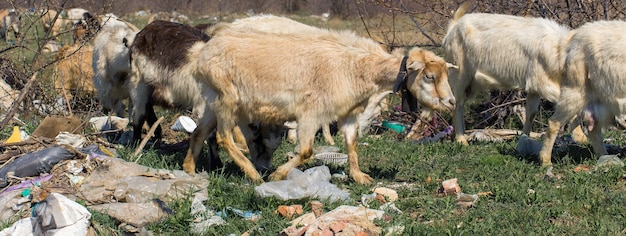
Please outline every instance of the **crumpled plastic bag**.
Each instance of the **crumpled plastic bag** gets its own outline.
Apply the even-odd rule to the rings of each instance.
[[[77,134],[72,134],[68,132],[63,131],[58,134],[55,138],[57,145],[69,145],[75,148],[82,148],[83,146],[86,142],[86,138],[81,135]]]
[[[7,235],[38,235],[53,236],[57,235],[62,236],[74,235],[79,236],[87,235],[88,228],[90,224],[91,213],[83,206],[69,199],[61,194],[55,193],[50,193],[45,200],[35,205],[31,217],[26,219],[21,220],[15,223],[28,226],[25,222],[30,220],[30,234],[16,228],[20,233],[9,231]]]
[[[289,171],[286,180],[264,183],[256,187],[255,188],[255,192],[258,196],[265,197],[269,197],[273,196],[281,200],[298,199],[306,197],[325,199],[329,199],[330,201],[345,200],[349,198],[349,194],[347,192],[340,189],[335,185],[329,182],[331,178],[330,169],[326,166],[318,166],[306,170],[303,172],[295,168]]]
[[[123,118],[115,116],[104,116],[100,117],[93,117],[89,119],[89,121],[93,128],[98,131],[104,131],[113,130],[124,129],[129,123],[129,119],[127,118]]]
[[[86,235],[90,222],[91,213],[83,206],[58,193],[51,193],[44,201],[34,206],[33,215],[31,216],[31,220],[34,224],[33,231],[35,235]]]

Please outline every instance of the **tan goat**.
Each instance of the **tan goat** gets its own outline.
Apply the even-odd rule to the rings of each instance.
[[[93,70],[91,66],[92,61],[93,47],[88,44],[83,45],[79,44],[65,46],[60,49],[57,55],[58,62],[56,66],[56,72],[55,89],[63,95],[68,101],[74,96],[90,96],[95,93],[95,89],[93,85]]]
[[[238,28],[254,30],[273,33],[284,33],[311,34],[324,33],[325,30],[298,22],[288,18],[265,14],[236,20],[230,24],[229,28]],[[366,110],[358,116],[359,128],[359,133],[363,133],[367,127],[371,124],[372,120],[381,113],[380,102],[390,93],[384,92],[371,97],[369,101]],[[284,124],[289,129],[287,139],[292,142],[297,142],[297,122],[289,121]],[[322,133],[325,141],[331,145],[335,145],[335,143],[330,130],[329,124],[322,124]],[[383,40],[375,36],[374,40],[380,43]],[[207,33],[212,34],[211,30],[214,28],[208,28]],[[385,50],[390,50],[387,46],[381,44]]]
[[[398,77],[427,109],[450,109],[455,105],[447,79],[447,66],[444,60],[429,51],[417,48],[410,50],[407,58],[401,53],[390,54],[372,40],[360,37],[350,32],[325,31],[314,34],[280,34],[230,28],[226,26],[216,29],[212,39],[201,47],[191,49],[190,57],[198,63],[196,76],[217,92],[217,96],[211,107],[218,120],[217,140],[239,167],[254,181],[262,181],[261,177],[252,164],[235,145],[232,132],[238,122],[257,120],[267,124],[278,124],[290,120],[297,120],[300,150],[297,156],[278,168],[269,178],[276,180],[283,179],[291,169],[304,163],[311,158],[314,135],[321,125],[337,120],[344,135],[350,163],[350,175],[357,183],[371,183],[372,178],[359,169],[356,148],[356,139],[358,131],[357,115],[363,111],[369,98],[375,94],[393,89]]]

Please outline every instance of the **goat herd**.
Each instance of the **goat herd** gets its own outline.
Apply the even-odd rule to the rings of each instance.
[[[431,110],[450,111],[454,109],[453,120],[456,141],[467,144],[464,134],[463,107],[467,99],[480,92],[490,89],[520,89],[527,93],[525,133],[529,133],[541,98],[555,103],[556,110],[550,120],[539,158],[543,165],[550,165],[552,148],[558,133],[564,125],[579,119],[587,130],[594,150],[598,154],[607,154],[602,139],[602,128],[609,125],[626,128],[626,69],[626,21],[604,21],[590,22],[576,29],[569,29],[548,19],[481,13],[465,14],[468,4],[463,4],[454,14],[442,43],[445,59],[421,48],[388,50],[372,39],[361,37],[352,32],[323,29],[303,24],[283,17],[262,15],[237,20],[231,23],[191,26],[165,21],[153,21],[141,30],[111,14],[101,21],[93,42],[93,82],[98,98],[104,107],[121,116],[126,116],[123,100],[128,99],[135,139],[141,139],[143,122],[153,125],[157,120],[153,105],[169,108],[190,108],[199,116],[198,127],[193,133],[183,165],[185,172],[194,173],[206,137],[215,129],[217,142],[252,181],[263,181],[257,169],[269,169],[272,154],[280,142],[280,127],[287,121],[297,121],[298,154],[269,175],[270,180],[282,180],[290,169],[307,162],[313,155],[312,147],[316,133],[320,127],[336,121],[344,137],[351,177],[358,183],[369,184],[373,179],[359,169],[356,140],[363,122],[376,113],[371,111],[389,91],[403,91],[421,104],[426,116]],[[259,137],[253,132],[250,124],[257,125]],[[213,164],[220,159],[212,155]],[[155,136],[162,135],[159,127]],[[250,152],[247,159],[243,152]]]

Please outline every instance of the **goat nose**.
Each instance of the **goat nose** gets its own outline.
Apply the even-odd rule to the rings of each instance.
[[[457,106],[456,105],[456,101],[454,97],[450,98],[449,97],[448,103],[453,107]]]

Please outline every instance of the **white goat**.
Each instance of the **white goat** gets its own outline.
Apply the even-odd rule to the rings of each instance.
[[[465,14],[468,4],[463,4],[455,13],[449,25],[442,44],[445,51],[445,60],[459,67],[451,70],[449,77],[452,90],[457,101],[453,121],[455,136],[455,140],[467,145],[464,135],[465,130],[463,117],[464,107],[466,100],[485,90],[494,89],[515,89],[524,90],[527,94],[526,107],[526,117],[523,129],[524,133],[529,134],[532,127],[533,120],[538,110],[541,97],[555,103],[560,95],[559,83],[562,78],[565,59],[563,44],[566,40],[570,30],[549,19],[512,16],[508,15],[477,13]]]
[[[122,117],[126,116],[123,101],[130,97],[129,88],[130,61],[128,53],[128,48],[132,42],[138,30],[135,26],[126,22],[113,17],[101,18],[101,29],[93,40],[94,47],[93,60],[92,65],[94,73],[94,85],[97,91],[98,99],[106,110],[113,110],[117,115]]]
[[[602,142],[602,128],[611,125],[615,125],[619,128],[626,128],[626,63],[626,33],[626,21],[599,21],[585,24],[572,32],[571,37],[567,45],[565,64],[565,75],[561,83],[561,93],[556,104],[555,113],[549,118],[549,127],[543,140],[543,144],[539,157],[542,165],[551,165],[551,156],[554,143],[560,129],[564,124],[584,111],[584,116],[589,132],[589,136],[595,153],[599,155],[606,154],[607,151]]]
[[[417,48],[410,51],[407,58],[400,53],[389,54],[373,40],[360,37],[350,32],[337,32],[328,30],[311,34],[304,33],[280,34],[233,28],[223,25],[217,27],[212,38],[204,46],[190,49],[192,61],[197,61],[197,78],[207,83],[217,94],[215,101],[210,104],[218,119],[217,141],[252,181],[262,181],[261,177],[252,164],[235,145],[232,132],[238,122],[258,120],[265,124],[278,124],[290,120],[297,120],[300,151],[297,156],[278,168],[269,178],[276,180],[283,179],[290,170],[309,160],[312,155],[312,145],[315,134],[321,125],[337,120],[345,138],[345,145],[348,150],[351,177],[358,183],[371,183],[372,179],[359,169],[356,148],[356,139],[358,131],[357,115],[362,112],[371,96],[384,91],[393,90],[397,75],[400,70],[400,81],[405,81],[409,90],[429,109],[450,109],[455,105],[447,79],[447,67],[446,62],[431,52]]]

